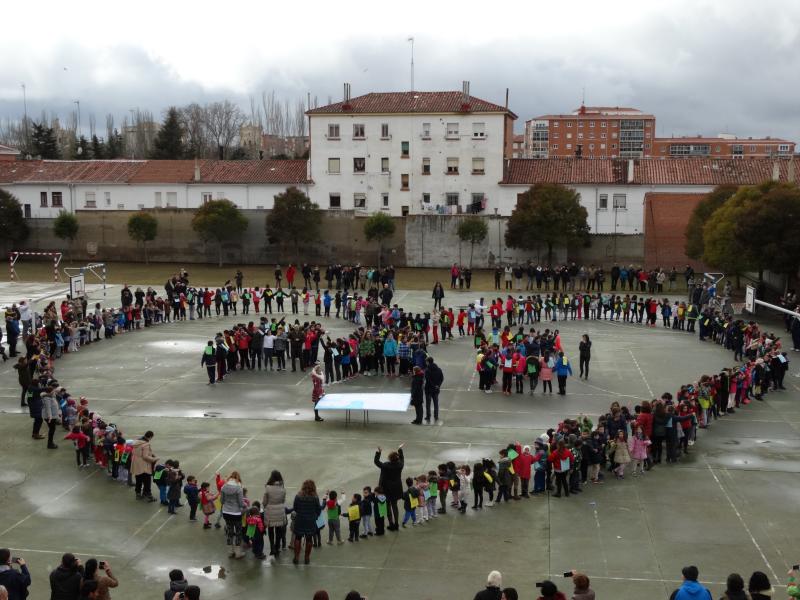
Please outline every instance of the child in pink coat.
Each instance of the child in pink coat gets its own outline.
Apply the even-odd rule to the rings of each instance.
[[[644,463],[648,456],[648,448],[651,443],[641,426],[636,426],[634,433],[629,440],[629,450],[631,458],[634,464],[633,471],[633,476],[637,476],[637,469],[644,476]]]

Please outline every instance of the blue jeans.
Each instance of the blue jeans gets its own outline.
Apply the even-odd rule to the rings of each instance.
[[[159,490],[159,497],[161,504],[166,504],[168,503],[167,494],[167,486],[165,485],[157,485],[157,486]]]
[[[546,475],[546,469],[535,470],[534,476],[534,480],[533,493],[540,493],[545,491]]]
[[[415,525],[416,523],[416,511],[413,509],[409,510],[405,510],[403,519],[402,524],[405,525],[410,518]]]

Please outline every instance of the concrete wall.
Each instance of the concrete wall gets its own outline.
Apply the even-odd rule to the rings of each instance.
[[[599,234],[590,236],[590,243],[589,247],[579,246],[571,246],[568,253],[569,261],[578,264],[588,265],[592,264],[610,266],[615,262],[620,265],[627,265],[642,266],[644,257],[644,234],[628,235]]]

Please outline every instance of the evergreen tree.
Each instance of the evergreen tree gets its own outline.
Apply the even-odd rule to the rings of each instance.
[[[273,208],[265,218],[265,229],[269,244],[282,244],[288,241],[292,243],[295,258],[299,261],[301,244],[311,244],[318,240],[321,227],[321,215],[319,206],[311,201],[302,191],[295,187],[289,187],[286,191],[275,196]]]
[[[89,144],[86,138],[82,134],[76,143],[75,157],[73,157],[77,160],[87,160],[91,158]]]
[[[123,138],[117,129],[114,130],[108,141],[106,147],[106,158],[113,159],[120,158],[123,156],[124,148]]]
[[[106,149],[105,144],[102,139],[98,139],[97,135],[93,135],[91,141],[91,154],[93,159],[98,160],[106,158]]]
[[[20,242],[24,241],[29,236],[29,228],[24,218],[24,214],[21,206],[17,198],[5,190],[0,189],[0,248],[4,251],[10,250]]]
[[[185,150],[183,142],[183,129],[180,120],[178,110],[174,107],[170,107],[167,112],[165,119],[155,139],[151,158],[167,160],[172,159],[182,159],[185,154]]]
[[[382,261],[383,251],[383,243],[385,239],[392,236],[396,229],[395,223],[390,216],[382,212],[377,212],[369,217],[364,224],[364,232],[368,241],[376,240],[379,246],[378,263],[378,269],[380,270]]]
[[[56,159],[60,158],[60,154],[53,128],[46,127],[44,123],[39,123],[33,122],[32,142],[33,155],[45,159]]]

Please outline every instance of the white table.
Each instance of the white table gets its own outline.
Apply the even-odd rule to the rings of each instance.
[[[363,411],[363,424],[369,423],[369,411],[406,412],[410,404],[411,397],[410,393],[375,393],[366,392],[362,393],[349,393],[327,394],[318,401],[315,407],[317,411],[336,410],[344,410],[346,414],[346,424],[351,423],[351,411],[358,410]]]

